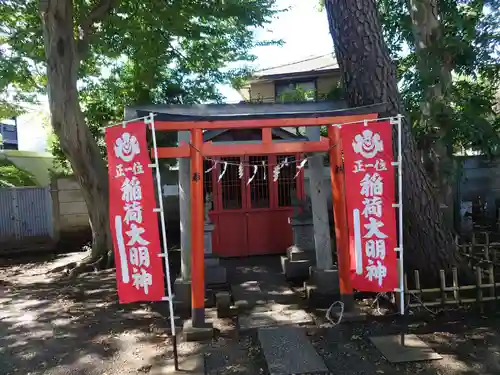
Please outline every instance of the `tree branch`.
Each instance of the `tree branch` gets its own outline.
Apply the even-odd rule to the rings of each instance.
[[[112,9],[118,5],[119,0],[100,0],[100,2],[92,9],[90,13],[80,24],[79,29],[80,38],[77,45],[78,51],[78,56],[81,61],[88,51],[90,43],[90,39],[94,31],[93,25],[97,22],[102,20],[110,13]]]

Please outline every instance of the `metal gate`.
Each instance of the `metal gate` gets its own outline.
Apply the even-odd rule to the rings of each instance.
[[[53,233],[53,225],[52,200],[49,187],[14,187],[12,188],[0,188],[0,241],[5,241],[26,239],[30,237],[52,237]]]

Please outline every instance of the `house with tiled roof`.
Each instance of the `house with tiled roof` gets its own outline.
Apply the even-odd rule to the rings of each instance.
[[[283,98],[288,94],[299,89],[307,93],[304,98],[308,101],[322,101],[328,99],[331,93],[339,87],[339,83],[341,78],[339,66],[332,52],[324,55],[311,57],[297,61],[256,71],[248,81],[246,85],[238,90],[244,100],[250,102],[256,102],[271,103],[283,101]]]

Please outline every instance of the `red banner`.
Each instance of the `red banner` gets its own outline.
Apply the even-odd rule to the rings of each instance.
[[[117,288],[120,303],[129,303],[139,301],[160,301],[164,295],[164,284],[163,259],[157,255],[161,252],[157,213],[153,211],[157,206],[155,196],[152,171],[149,166],[151,162],[148,151],[146,133],[146,124],[142,122],[127,123],[126,127],[118,126],[106,128],[105,135],[105,140],[108,153],[108,164],[110,203],[110,223],[113,240],[116,268]]]
[[[349,226],[351,277],[353,288],[360,291],[381,292],[393,291],[398,285],[397,254],[397,228],[395,210],[392,206],[395,202],[395,167],[391,164],[393,160],[392,127],[389,122],[368,122],[366,126],[362,123],[346,125],[341,128],[341,137],[343,146],[345,175],[347,212]]]

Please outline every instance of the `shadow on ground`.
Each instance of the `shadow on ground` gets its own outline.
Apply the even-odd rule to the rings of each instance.
[[[0,352],[1,374],[125,374],[148,370],[155,361],[171,357],[170,329],[167,319],[160,314],[153,304],[137,304],[119,305],[117,300],[115,274],[113,269],[84,275],[72,283],[46,272],[61,260],[61,255],[42,257],[30,262],[19,260],[8,265],[3,265],[0,270]],[[76,258],[84,256],[75,252]]]
[[[45,272],[63,259],[58,256],[43,262],[14,262],[0,267],[0,375],[98,375],[153,374],[155,366],[172,362],[172,354],[169,321],[161,304],[137,304],[121,305],[117,303],[114,270],[84,275],[73,284],[66,281],[57,281]],[[486,318],[478,314],[457,311],[450,313],[411,320],[408,332],[416,334],[445,358],[438,361],[396,365],[388,363],[368,339],[373,335],[399,334],[403,322],[389,317],[369,320],[363,323],[345,324],[323,329],[311,329],[308,337],[332,373],[353,375],[370,374],[480,375],[500,373],[500,317],[493,312]],[[216,319],[217,337],[212,342],[203,344],[183,343],[179,345],[180,356],[205,353],[208,375],[227,374],[251,375],[268,373],[253,329],[244,334],[238,334],[236,319]],[[268,282],[259,286],[255,299],[262,298],[266,303],[285,304],[298,307],[304,302],[284,286],[282,277],[271,261],[271,267],[263,266],[261,258],[249,261],[229,262],[228,270],[233,282],[245,283],[261,274]],[[316,324],[324,323],[324,311],[311,311]],[[207,314],[213,316],[213,311],[207,309]]]
[[[64,256],[58,255],[14,260],[0,267],[0,375],[81,375],[97,375],[156,374],[155,369],[173,363],[173,356],[167,303],[143,303],[120,305],[117,300],[115,274],[114,269],[83,275],[72,283],[60,279],[59,274],[46,272],[66,262],[78,261],[86,255],[78,252]],[[217,321],[218,337],[211,343],[179,343],[180,362],[187,356],[202,354],[207,356],[207,369],[209,374],[239,374],[251,375],[261,373],[260,364],[252,353],[256,346],[251,336],[247,335],[239,337],[235,332],[233,321]],[[177,271],[173,265],[174,278]]]

